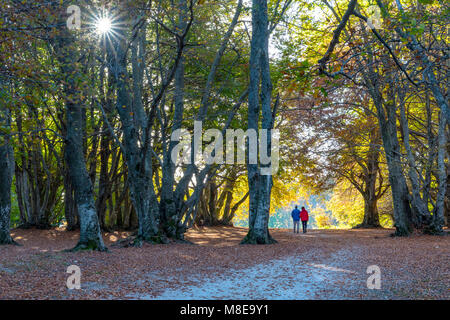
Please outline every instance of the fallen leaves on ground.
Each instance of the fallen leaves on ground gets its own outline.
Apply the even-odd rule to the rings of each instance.
[[[133,299],[139,297],[156,297],[168,289],[185,289],[199,285],[199,281],[209,281],[225,274],[231,270],[240,270],[287,257],[300,257],[303,265],[318,268],[337,275],[335,279],[317,279],[317,290],[311,293],[310,299],[450,299],[450,250],[450,236],[413,235],[407,238],[390,238],[391,230],[312,230],[305,234],[293,234],[290,230],[274,229],[270,233],[279,242],[273,245],[259,246],[238,244],[248,231],[244,228],[224,227],[207,227],[199,229],[190,229],[185,238],[194,244],[175,243],[163,245],[144,244],[142,248],[111,246],[116,242],[129,236],[128,232],[115,232],[102,234],[110,252],[66,252],[62,250],[74,247],[78,239],[78,233],[60,229],[44,230],[12,230],[12,236],[23,246],[0,246],[0,299]],[[378,265],[382,272],[382,290],[368,290],[365,284],[367,277],[366,270],[369,265]],[[82,271],[81,290],[69,290],[66,285],[67,278],[71,275],[65,272],[70,265],[78,265]],[[297,281],[294,272],[282,275]],[[270,285],[270,289],[276,291],[285,288]],[[345,256],[339,257],[340,252],[345,252]]]

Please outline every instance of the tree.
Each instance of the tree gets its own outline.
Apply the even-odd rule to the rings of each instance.
[[[419,87],[415,79],[414,71],[405,69],[406,64],[401,63],[397,55],[403,52],[402,59],[410,59],[409,67],[414,64],[424,69],[422,73],[426,92],[430,91],[434,96],[436,104],[441,109],[442,117],[446,117],[448,106],[442,98],[442,91],[439,85],[435,73],[439,73],[436,64],[430,61],[428,55],[435,55],[433,49],[427,52],[420,46],[416,35],[420,33],[417,29],[412,31],[403,31],[402,27],[408,28],[402,6],[397,2],[400,19],[393,21],[381,1],[376,2],[387,19],[386,24],[393,25],[400,42],[393,42],[392,48],[385,38],[389,34],[381,34],[374,27],[370,27],[372,38],[367,34],[365,24],[368,20],[360,11],[357,5],[357,1],[350,1],[345,13],[341,18],[337,17],[339,21],[329,45],[327,51],[319,61],[319,68],[321,72],[331,77],[344,76],[357,85],[361,83],[366,87],[376,108],[387,162],[393,199],[396,235],[409,235],[414,228],[427,232],[438,234],[442,232],[442,200],[437,201],[433,215],[429,210],[430,169],[434,162],[434,144],[429,133],[430,156],[424,179],[418,179],[416,161],[409,142],[409,125],[404,111],[405,97],[405,83],[410,83],[415,86],[414,90],[420,95]],[[350,23],[352,14],[364,22],[360,25],[361,39],[360,44],[377,43],[374,47],[366,46],[366,50],[361,50],[362,46],[355,46],[352,42],[349,51],[361,52],[342,62],[338,71],[331,73],[327,71],[326,65],[332,53],[340,41],[340,35]],[[442,158],[438,162],[439,172],[435,177],[440,181],[438,193],[442,196],[445,188],[443,171],[444,167]],[[402,151],[404,147],[409,166],[408,175],[411,186],[411,195],[402,166]],[[403,145],[400,144],[397,133],[397,118],[400,110],[400,116]],[[414,56],[409,56],[401,50],[401,43],[406,43],[406,47]],[[443,130],[439,130],[440,144],[445,142]],[[348,71],[354,66],[358,66],[353,75],[349,75]],[[425,181],[423,189],[423,195],[420,189],[420,181]],[[442,61],[443,57],[439,57],[436,61]],[[429,119],[429,131],[432,123]],[[430,41],[427,37],[422,41]],[[355,61],[353,65],[348,61]]]
[[[262,129],[271,132],[266,135],[267,140],[261,142],[266,143],[269,157],[271,150],[272,132],[276,108],[272,113],[271,103],[272,87],[270,71],[268,42],[269,40],[269,29],[267,5],[267,0],[252,0],[252,34],[250,60],[250,79],[248,109],[248,130],[259,132],[260,109],[262,114]],[[249,197],[249,232],[241,243],[248,244],[266,244],[273,243],[276,241],[269,235],[268,225],[270,210],[270,203],[272,184],[272,174],[267,172],[270,168],[270,164],[254,164],[248,159],[247,169],[248,173]],[[248,158],[252,156],[249,147],[248,149]],[[264,175],[262,170],[266,171]]]
[[[52,41],[59,64],[60,70],[63,77],[63,90],[65,102],[67,134],[65,140],[66,144],[65,155],[65,159],[67,164],[72,185],[74,189],[75,199],[80,221],[80,238],[78,243],[73,250],[83,250],[85,249],[103,251],[107,250],[103,242],[94,200],[92,183],[87,170],[84,157],[83,146],[82,105],[83,98],[77,85],[78,81],[77,76],[77,51],[74,47],[76,40],[67,29],[58,30],[56,36]]]
[[[11,187],[14,171],[14,156],[12,147],[10,143],[11,121],[10,110],[10,106],[6,105],[6,102],[9,101],[6,87],[3,79],[0,77],[0,157],[0,244],[15,244],[15,243],[10,234],[11,195]]]

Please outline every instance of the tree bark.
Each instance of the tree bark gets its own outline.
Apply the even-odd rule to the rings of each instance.
[[[396,230],[394,236],[409,236],[413,230],[412,213],[409,196],[409,192],[405,177],[402,170],[401,161],[400,145],[397,134],[397,121],[395,99],[391,97],[390,101],[383,101],[382,91],[379,74],[376,73],[373,66],[374,63],[372,50],[368,47],[369,53],[365,68],[367,70],[363,75],[365,84],[375,106],[386,159],[388,167],[389,179],[393,201],[394,223]],[[391,94],[393,89],[391,85]]]
[[[124,154],[128,172],[128,180],[131,200],[138,218],[139,223],[137,236],[135,240],[135,245],[139,246],[144,241],[155,243],[160,243],[165,241],[164,237],[159,231],[159,205],[155,192],[152,179],[152,157],[149,145],[140,147],[140,140],[151,143],[140,135],[140,132],[147,131],[147,117],[144,111],[134,109],[139,108],[139,104],[132,104],[132,98],[130,94],[130,89],[127,83],[129,77],[127,69],[127,44],[125,39],[126,35],[125,30],[118,30],[119,35],[115,45],[115,58],[113,59],[111,72],[115,74],[115,81],[117,88],[116,108],[118,112],[122,125]],[[136,99],[142,99],[142,97],[133,97]]]
[[[80,220],[80,239],[74,250],[83,249],[89,249],[102,251],[106,251],[101,234],[96,210],[93,195],[92,183],[87,170],[85,160],[83,156],[82,135],[82,114],[80,105],[71,101],[66,101],[67,133],[66,140],[65,159],[69,170],[70,180],[74,189],[75,199]],[[73,87],[66,87],[65,92],[67,96],[73,96],[77,94]]]
[[[193,222],[197,218],[189,216],[196,210],[192,210],[193,206],[202,207],[200,202],[203,192],[203,188],[208,184],[204,181],[213,175],[207,175],[211,165],[207,165],[197,176],[197,180],[202,182],[196,185],[195,192],[185,200],[189,184],[197,169],[192,157],[192,162],[186,169],[183,176],[178,183],[174,191],[174,181],[175,165],[171,158],[172,151],[176,143],[170,142],[168,148],[164,147],[164,152],[161,203],[161,216],[164,230],[170,237],[174,237],[182,240],[189,221]],[[223,40],[211,66],[203,92],[199,109],[194,121],[202,122],[206,119],[207,111],[210,104],[211,92],[217,71],[221,61],[239,18],[242,8],[242,0],[239,0],[236,9],[233,19],[228,29],[223,38]],[[175,106],[172,130],[172,133],[181,127],[183,116],[184,105],[183,101],[184,91],[184,62],[182,54],[175,73],[175,95],[174,100]],[[186,23],[188,9],[185,1],[180,0],[179,4],[180,12],[179,21],[180,29],[188,30],[189,24]],[[186,215],[184,223],[182,220],[185,213]],[[183,48],[185,44],[183,42],[180,47]],[[191,150],[194,150],[194,142]]]
[[[396,110],[394,101],[384,102],[379,87],[378,76],[370,66],[368,72],[365,76],[367,86],[377,111],[377,115],[386,158],[388,167],[389,177],[393,199],[394,213],[394,224],[396,229],[395,236],[407,236],[413,231],[412,215],[409,197],[409,193],[405,178],[402,171],[401,162],[400,146],[397,135],[396,114]]]
[[[445,207],[445,201],[447,182],[447,175],[445,161],[445,156],[447,144],[446,123],[446,117],[444,111],[441,111],[440,115],[438,135],[438,155],[437,159],[438,169],[438,189],[435,208],[430,226],[425,231],[431,234],[442,234],[445,221],[444,215]]]
[[[403,137],[403,144],[405,148],[409,166],[408,175],[411,183],[412,195],[411,205],[413,213],[413,221],[416,228],[419,229],[425,227],[431,223],[431,216],[427,205],[421,195],[420,188],[419,179],[417,171],[416,161],[410,143],[409,123],[406,116],[404,96],[402,89],[397,87],[398,89],[398,94],[400,110],[400,120]]]
[[[77,51],[75,48],[75,40],[70,32],[63,28],[54,40],[54,45],[61,72],[64,77],[63,91],[64,95],[66,112],[66,120],[65,159],[68,169],[71,183],[74,190],[75,199],[80,222],[80,238],[78,244],[71,250],[91,250],[106,251],[107,249],[103,242],[94,201],[92,183],[87,170],[83,149],[83,112],[81,104],[82,99],[76,83],[77,68],[73,65],[77,60]]]
[[[175,168],[176,164],[172,161],[171,156],[173,150],[177,142],[170,140],[168,143],[168,148],[164,147],[165,153],[163,157],[162,180],[160,207],[161,223],[164,230],[169,237],[183,239],[184,230],[178,218],[178,212],[181,208],[182,197],[176,196],[174,190],[175,176]],[[172,135],[177,130],[181,129],[183,118],[184,109],[185,71],[185,57],[182,55],[179,60],[174,77],[174,105],[173,124],[171,130]],[[179,11],[178,24],[179,30],[185,30],[187,23],[187,1],[180,0],[177,5]]]
[[[380,228],[379,215],[377,207],[378,195],[377,196],[376,186],[377,178],[379,170],[379,157],[380,153],[379,148],[377,145],[379,142],[379,134],[376,132],[371,132],[371,138],[369,144],[368,156],[367,163],[367,172],[365,175],[365,186],[363,195],[364,201],[364,218],[362,223],[355,228]]]
[[[413,231],[412,214],[409,198],[409,193],[405,178],[402,171],[400,153],[400,147],[397,135],[395,108],[393,105],[387,105],[388,113],[390,115],[386,121],[384,117],[383,106],[377,106],[380,123],[380,129],[387,161],[394,208],[394,218],[396,231],[394,235],[401,236],[407,236]]]
[[[2,100],[0,103],[0,245],[5,244],[15,244],[15,243],[10,234],[11,201],[11,190],[14,171],[14,157],[13,150],[10,144],[9,132],[10,128],[10,112],[4,104]],[[4,89],[1,86],[0,91]]]
[[[262,112],[262,129],[271,130],[272,128],[273,118],[271,108],[271,100],[272,86],[270,77],[269,54],[268,43],[269,39],[268,20],[267,0],[252,0],[252,34],[250,60],[250,77],[248,111],[248,130],[254,130],[258,133],[260,113],[260,108]],[[249,232],[241,243],[246,244],[268,244],[276,242],[269,234],[268,226],[270,211],[270,202],[272,183],[272,175],[262,175],[260,170],[268,167],[256,164],[253,164],[247,159],[249,194],[250,198],[249,203]],[[267,143],[267,149],[270,155],[271,145],[271,135],[267,133],[267,140],[260,143]]]
[[[447,172],[447,180],[445,203],[445,215],[446,225],[449,229],[450,225],[450,162],[447,162],[446,168]],[[447,150],[447,158],[450,154],[450,150]],[[450,144],[448,144],[447,149],[449,149],[449,146]]]
[[[71,231],[75,231],[73,230],[79,229],[79,219],[76,202],[75,202],[73,189],[72,187],[70,175],[67,168],[65,169],[64,178],[64,188],[65,192],[64,199],[64,210],[66,222],[67,223],[66,230]]]

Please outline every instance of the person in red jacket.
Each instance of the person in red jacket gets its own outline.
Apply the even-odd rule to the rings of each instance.
[[[309,218],[308,213],[304,207],[302,207],[302,209],[300,213],[300,218],[302,222],[303,233],[306,233],[307,231],[307,223]]]

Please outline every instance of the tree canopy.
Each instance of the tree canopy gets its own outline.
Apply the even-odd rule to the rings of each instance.
[[[294,203],[314,201],[312,215],[317,227],[395,227],[395,235],[406,236],[416,231],[438,235],[449,222],[450,198],[448,76],[449,47],[448,43],[449,3],[441,0],[396,1],[258,0],[211,1],[207,0],[47,1],[5,1],[0,2],[0,243],[11,244],[10,226],[43,229],[64,225],[69,230],[80,230],[80,240],[74,249],[108,250],[101,237],[102,231],[124,229],[136,231],[128,244],[183,242],[185,232],[194,225],[228,225],[245,220],[249,230],[242,243],[265,244],[276,242],[269,232],[270,222],[289,217]],[[239,162],[238,149],[227,150],[225,134],[231,130],[246,132],[244,160]],[[208,160],[230,157],[236,161],[212,162]],[[256,132],[256,140],[251,140],[251,130]],[[199,142],[195,138],[198,133],[204,138]],[[199,148],[204,157],[195,157]]]

